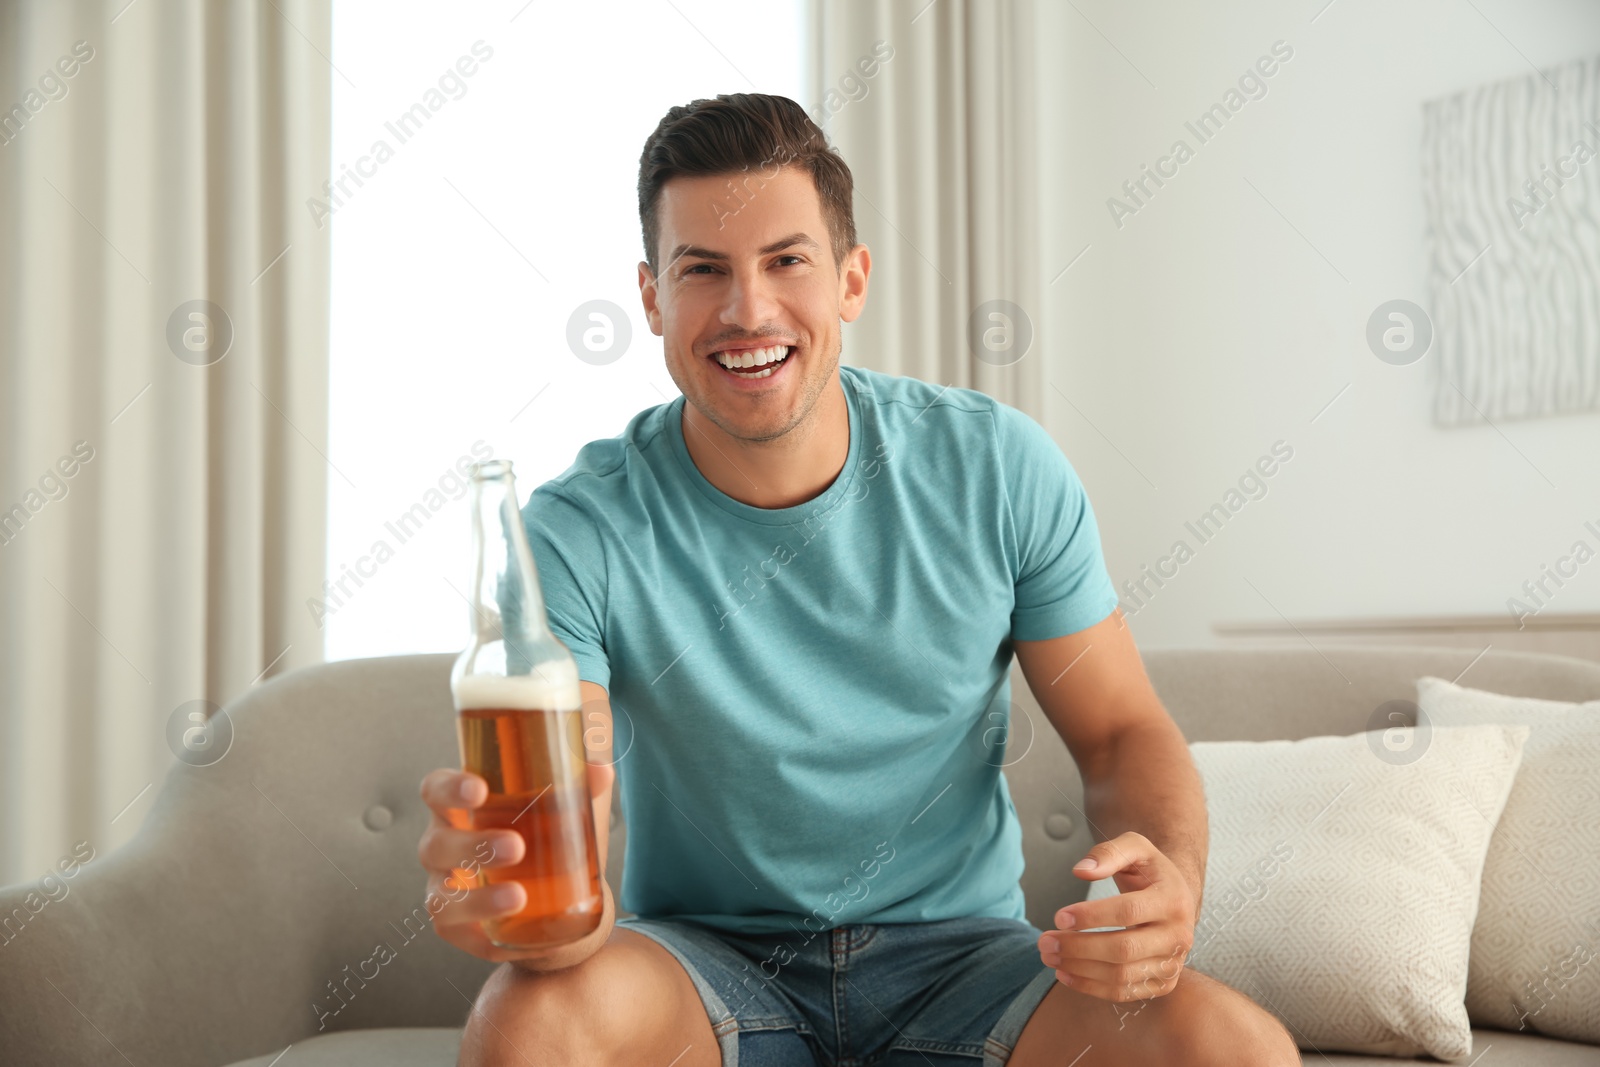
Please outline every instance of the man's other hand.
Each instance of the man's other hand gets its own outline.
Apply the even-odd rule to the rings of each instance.
[[[1166,995],[1175,987],[1192,944],[1198,909],[1194,893],[1177,865],[1141,834],[1129,832],[1095,846],[1072,870],[1079,877],[1090,881],[1114,876],[1122,895],[1072,904],[1057,911],[1055,929],[1042,934],[1038,944],[1043,964],[1055,969],[1059,981],[1075,990],[1116,1003]]]

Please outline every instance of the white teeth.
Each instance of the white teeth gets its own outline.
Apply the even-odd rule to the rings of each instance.
[[[788,346],[779,345],[737,353],[717,352],[714,357],[726,368],[744,368],[762,366],[780,361],[791,352]],[[766,374],[754,374],[747,377],[764,377]]]

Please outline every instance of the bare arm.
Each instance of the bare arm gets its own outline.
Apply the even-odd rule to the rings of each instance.
[[[1130,831],[1143,835],[1177,866],[1193,892],[1195,915],[1199,912],[1208,848],[1208,832],[1202,784],[1182,734],[1154,692],[1120,609],[1085,631],[1044,641],[1015,641],[1015,652],[1025,677],[1043,712],[1066,743],[1084,778],[1085,813],[1096,841],[1106,841]]]

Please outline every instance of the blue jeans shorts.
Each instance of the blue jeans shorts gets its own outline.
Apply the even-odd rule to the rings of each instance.
[[[1024,1026],[1054,982],[1054,972],[1041,962],[1036,944],[1042,932],[1026,922],[1000,918],[962,918],[924,923],[848,925],[814,934],[810,930],[764,935],[732,934],[690,921],[631,917],[618,920],[616,925],[651,938],[669,951],[686,970],[698,991],[720,1046],[722,1067],[996,1067],[1007,1062]]]

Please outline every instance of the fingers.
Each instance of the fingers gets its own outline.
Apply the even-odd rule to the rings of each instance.
[[[1087,880],[1096,880],[1118,872],[1150,861],[1160,854],[1151,841],[1137,832],[1129,831],[1092,847],[1072,869],[1074,874]]]
[[[1122,965],[1175,956],[1181,959],[1187,953],[1192,942],[1178,936],[1169,928],[1151,927],[1110,932],[1076,933],[1065,931],[1048,931],[1038,941],[1041,957],[1047,965],[1055,966],[1052,960],[1080,960]]]
[[[429,879],[424,906],[433,919],[433,930],[442,940],[475,956],[495,962],[505,962],[516,958],[519,953],[493,945],[481,925],[483,920],[512,914],[521,909],[526,900],[525,891],[517,882],[482,888],[460,888],[454,876],[435,875]]]
[[[477,866],[497,867],[518,863],[525,857],[526,845],[522,836],[516,830],[484,830],[460,829],[436,820],[424,833],[418,844],[418,857],[422,867],[431,873],[447,873],[456,869]]]
[[[420,791],[423,801],[442,819],[448,810],[462,808],[471,809],[480,806],[488,797],[488,785],[481,776],[467,772],[449,768],[440,768],[428,773],[422,781]]]
[[[1146,889],[1127,892],[1097,900],[1079,902],[1057,910],[1056,927],[1062,930],[1090,931],[1103,927],[1131,927],[1175,918],[1171,904],[1159,890]]]
[[[1052,933],[1042,935],[1039,945],[1042,963],[1056,970],[1058,980],[1076,990],[1103,999],[1116,1001],[1135,1000],[1164,995],[1173,989],[1182,970],[1188,947],[1176,943],[1168,953],[1150,953],[1148,940],[1127,937],[1123,948],[1110,950],[1113,955],[1133,954],[1133,959],[1110,961],[1076,954],[1070,938],[1076,936],[1080,942],[1085,938],[1102,937],[1123,939],[1125,935],[1073,935]],[[1060,938],[1070,939],[1064,951],[1057,948]]]
[[[1173,961],[1163,966],[1159,961],[1153,965],[1146,965],[1133,969],[1120,969],[1104,979],[1090,978],[1066,968],[1056,969],[1057,980],[1076,991],[1101,999],[1114,1002],[1138,1001],[1166,995],[1174,989],[1182,969],[1181,962]]]
[[[503,868],[523,861],[527,846],[521,834],[511,829],[472,830],[472,811],[487,801],[488,787],[482,776],[445,767],[426,774],[418,790],[433,816],[418,845],[418,859],[429,875],[424,904],[437,936],[463,951],[492,962],[516,962],[531,967],[555,969],[577,961],[593,951],[609,932],[608,926],[570,945],[538,950],[509,949],[494,945],[483,928],[484,921],[517,914],[528,902],[526,889],[515,881],[478,887],[475,873],[483,868]],[[597,809],[616,772],[608,765],[589,765],[589,784]],[[601,883],[608,914],[614,914],[609,888]]]
[[[433,812],[433,817],[418,844],[419,863],[431,874],[445,875],[456,869],[480,866],[501,866],[521,862],[527,848],[522,836],[514,830],[471,830],[471,810],[481,805],[488,796],[487,783],[476,774],[445,768],[430,772],[421,783],[420,794]]]
[[[443,876],[435,874],[428,879],[427,906],[437,929],[464,924],[475,925],[485,920],[515,914],[527,904],[526,888],[516,882],[507,882],[480,888],[468,882],[464,889],[455,875]]]

